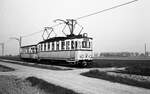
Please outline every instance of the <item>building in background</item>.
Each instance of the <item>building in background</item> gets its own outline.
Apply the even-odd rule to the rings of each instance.
[[[146,53],[132,52],[102,52],[100,53],[96,52],[95,54],[94,52],[94,56],[95,58],[102,57],[138,57],[142,56],[140,57],[146,56],[150,56],[150,52],[148,52],[145,54]]]

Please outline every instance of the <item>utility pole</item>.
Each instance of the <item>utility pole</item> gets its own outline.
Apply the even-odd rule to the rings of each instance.
[[[4,43],[0,43],[0,44],[2,48],[2,56],[4,56]]]
[[[147,52],[146,43],[145,44],[145,56],[147,56]]]
[[[20,35],[19,42],[19,48],[21,48],[22,44],[22,37]]]

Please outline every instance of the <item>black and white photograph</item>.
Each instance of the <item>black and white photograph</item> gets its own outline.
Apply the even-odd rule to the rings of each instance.
[[[0,94],[150,94],[150,25],[150,0],[0,0]]]

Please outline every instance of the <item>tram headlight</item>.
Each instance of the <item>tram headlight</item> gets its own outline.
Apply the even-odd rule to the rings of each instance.
[[[92,58],[92,55],[89,55],[89,58]]]
[[[84,55],[80,55],[80,58],[84,58]]]

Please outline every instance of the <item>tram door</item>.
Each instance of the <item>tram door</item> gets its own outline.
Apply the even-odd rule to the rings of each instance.
[[[73,61],[75,58],[75,44],[73,40],[71,42],[71,48],[70,53],[70,57]]]

